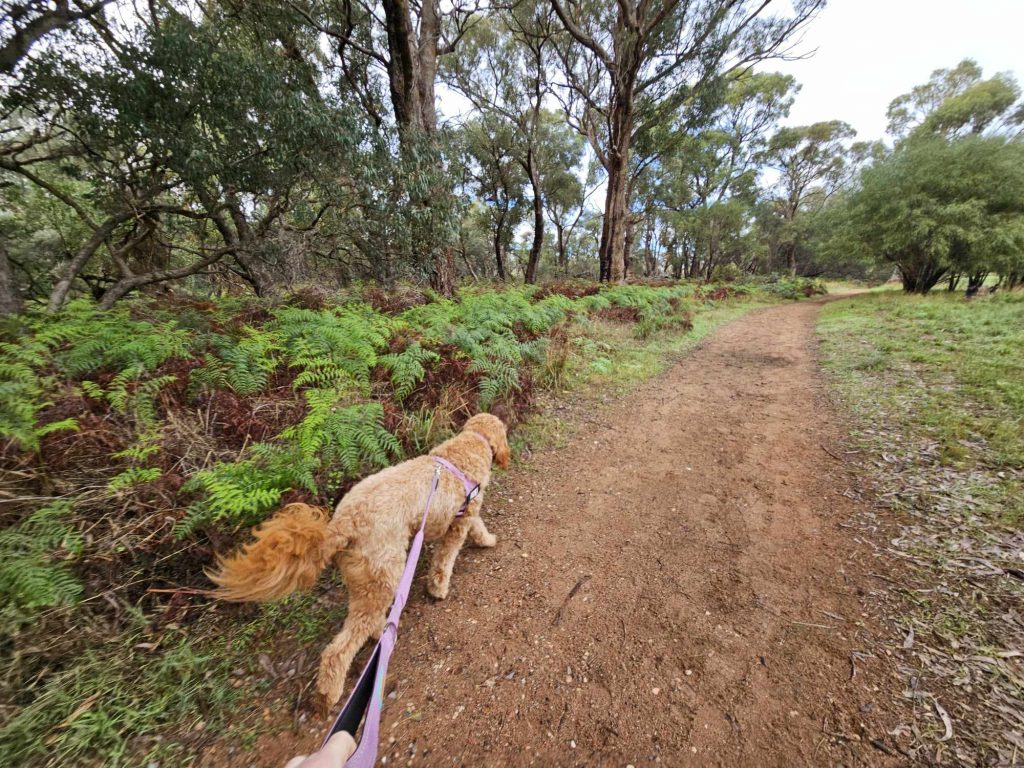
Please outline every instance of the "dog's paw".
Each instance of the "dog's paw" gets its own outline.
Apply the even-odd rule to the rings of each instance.
[[[492,548],[496,546],[498,540],[495,534],[488,532],[486,535],[479,538],[476,543],[478,547],[485,548]]]
[[[443,600],[447,598],[449,591],[449,584],[446,582],[443,583],[436,579],[432,578],[428,580],[427,591],[430,596],[437,600]]]

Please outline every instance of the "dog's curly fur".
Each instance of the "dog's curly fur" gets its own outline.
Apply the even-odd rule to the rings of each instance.
[[[387,611],[404,568],[409,543],[420,524],[427,495],[437,464],[427,456],[420,456],[379,472],[356,484],[339,503],[330,521],[326,510],[303,504],[289,504],[254,531],[255,541],[244,546],[240,552],[218,560],[218,571],[207,574],[218,586],[213,595],[228,601],[269,601],[313,585],[332,558],[342,572],[349,594],[349,611],[343,627],[323,652],[317,684],[321,710],[330,708],[340,699],[352,659],[367,639],[380,637]],[[461,433],[436,447],[430,454],[445,458],[480,484],[480,491],[460,518],[455,516],[465,501],[465,490],[459,479],[442,471],[425,527],[426,540],[439,539],[429,569],[427,591],[438,600],[446,598],[456,557],[467,537],[477,546],[494,547],[497,538],[487,530],[480,516],[484,492],[490,480],[492,460],[507,468],[510,455],[505,425],[498,417],[485,413],[470,417]]]

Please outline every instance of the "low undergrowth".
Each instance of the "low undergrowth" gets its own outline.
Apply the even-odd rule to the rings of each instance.
[[[278,303],[177,298],[132,301],[103,314],[87,301],[75,301],[58,317],[30,314],[0,328],[0,669],[0,762],[20,765],[183,764],[213,739],[245,745],[260,720],[257,702],[272,688],[298,712],[322,640],[344,617],[344,599],[327,585],[274,606],[212,605],[193,589],[207,585],[201,569],[235,541],[238,530],[259,521],[282,502],[301,500],[332,506],[359,477],[437,444],[480,408],[496,410],[514,424],[535,409],[538,392],[555,393],[591,380],[608,387],[651,374],[664,354],[741,304],[774,296],[762,287],[726,288],[685,284],[601,286],[566,282],[540,288],[464,289],[453,302],[413,289],[385,292],[371,287],[334,301],[309,291]]]
[[[1024,294],[1012,293],[966,301],[959,296],[910,297],[883,291],[826,306],[820,326],[828,369],[854,424],[853,443],[885,513],[872,522],[883,529],[879,558],[894,563],[899,579],[897,599],[887,608],[904,679],[908,722],[894,734],[916,758],[933,764],[1012,765],[1024,751],[1024,489]]]

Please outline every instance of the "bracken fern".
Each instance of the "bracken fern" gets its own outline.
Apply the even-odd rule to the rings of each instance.
[[[68,522],[72,507],[70,502],[58,501],[38,509],[23,521],[0,531],[0,597],[4,606],[0,611],[0,624],[5,632],[28,620],[38,609],[75,602],[82,587],[60,555],[73,556],[81,550],[82,537]]]

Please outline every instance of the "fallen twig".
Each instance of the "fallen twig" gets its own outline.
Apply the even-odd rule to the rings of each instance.
[[[788,622],[792,625],[797,625],[809,627],[820,628],[834,630],[839,628],[832,625],[827,625],[811,623],[795,621]]]
[[[588,575],[581,578],[570,591],[560,607],[559,608],[553,620],[553,625],[556,626],[560,625],[566,608],[570,601],[586,582],[590,580],[591,576]]]
[[[825,452],[837,461],[842,462],[842,458],[825,446],[820,444],[819,443],[819,447]]]

